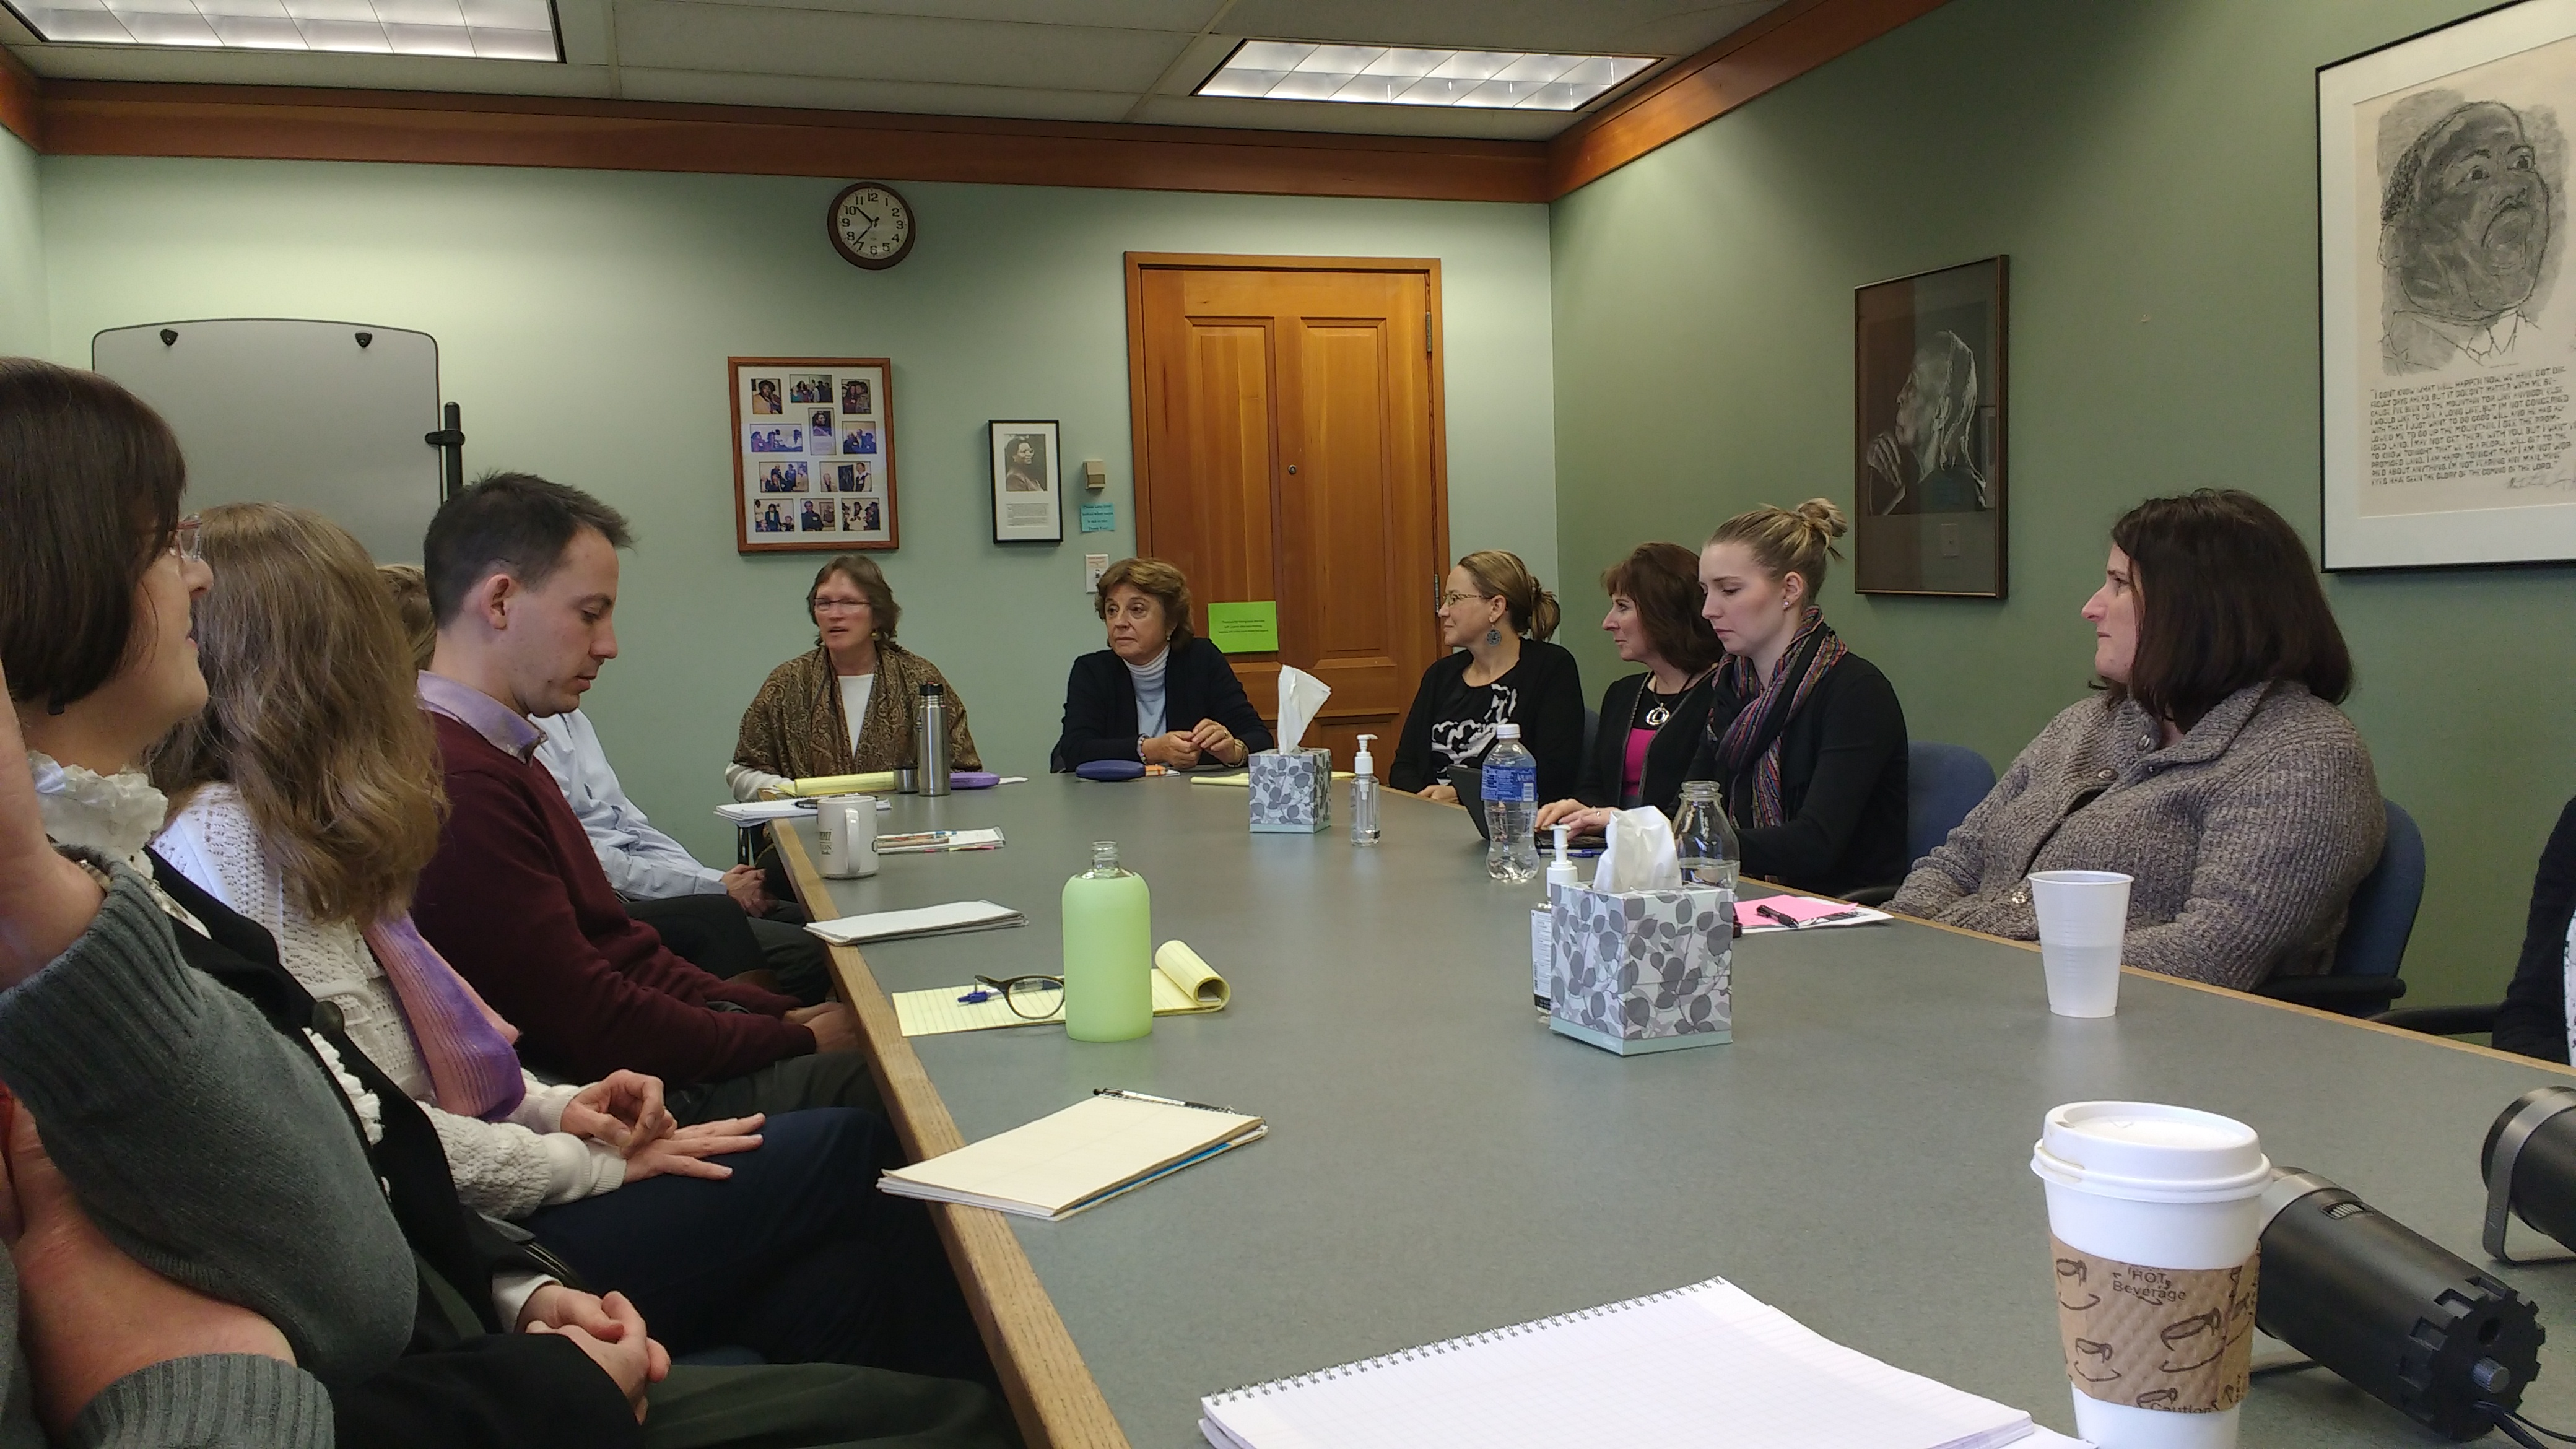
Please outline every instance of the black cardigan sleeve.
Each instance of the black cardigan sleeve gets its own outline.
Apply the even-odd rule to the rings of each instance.
[[[1600,724],[1591,750],[1585,757],[1572,796],[1585,806],[1618,808],[1624,777],[1627,722],[1634,712],[1635,701],[1648,676],[1639,673],[1614,680],[1605,690],[1600,708]]]
[[[513,1334],[476,1337],[455,1350],[409,1355],[374,1377],[332,1391],[337,1443],[403,1449],[450,1449],[454,1446],[490,1446],[495,1449],[559,1449],[577,1445],[610,1449],[642,1443],[642,1432],[617,1385],[575,1342],[561,1335]]]
[[[1085,762],[1107,759],[1137,759],[1138,753],[1133,687],[1112,651],[1102,650],[1076,658],[1069,672],[1060,737],[1049,762],[1053,772],[1066,772]]]
[[[2531,895],[2525,936],[2516,970],[2500,1007],[2491,1039],[2496,1048],[2546,1060],[2569,1061],[2564,992],[2564,960],[2571,915],[2576,915],[2576,800],[2571,800],[2557,821],[2540,858]]]
[[[1388,788],[1416,794],[1434,782],[1430,777],[1431,731],[1443,671],[1463,672],[1462,654],[1446,655],[1425,670],[1411,704],[1385,779]]]
[[[1901,707],[1891,684],[1875,669],[1836,669],[1811,704],[1817,710],[1820,741],[1814,770],[1795,818],[1776,826],[1741,831],[1744,873],[1766,880],[1801,882],[1831,879],[1848,854],[1854,834],[1890,760],[1903,757],[1908,746]]]
[[[1275,736],[1256,712],[1224,652],[1205,639],[1194,637],[1172,649],[1171,673],[1175,676],[1167,685],[1170,703],[1166,723],[1173,730],[1187,731],[1203,720],[1215,720],[1255,753],[1275,746]]]
[[[1584,703],[1578,664],[1571,653],[1553,644],[1523,644],[1523,663],[1542,666],[1519,695],[1517,720],[1524,745],[1537,759],[1537,797],[1542,803],[1572,796],[1582,763]]]

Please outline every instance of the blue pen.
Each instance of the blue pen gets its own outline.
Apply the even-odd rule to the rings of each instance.
[[[997,993],[980,988],[971,991],[957,999],[960,1004],[979,1004],[994,998]]]

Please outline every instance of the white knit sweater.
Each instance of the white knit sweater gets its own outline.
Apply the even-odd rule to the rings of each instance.
[[[525,1099],[505,1122],[489,1122],[441,1110],[397,994],[354,924],[315,922],[294,906],[249,814],[230,785],[201,788],[154,842],[163,859],[237,913],[263,926],[275,938],[282,964],[315,997],[339,1008],[347,1035],[390,1078],[425,1109],[443,1145],[460,1198],[477,1210],[504,1218],[522,1218],[538,1208],[613,1190],[624,1182],[625,1161],[613,1148],[558,1130],[565,1105],[580,1088],[528,1079]]]

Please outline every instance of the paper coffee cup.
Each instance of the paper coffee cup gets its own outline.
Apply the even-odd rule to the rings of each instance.
[[[2247,1382],[2255,1320],[2261,1202],[2272,1168],[2253,1129],[2233,1119],[2184,1107],[2132,1102],[2078,1102],[2049,1110],[2031,1164],[2046,1187],[2061,1339],[2080,1436],[2105,1449],[2231,1449]]]
[[[2050,1009],[2055,1014],[2073,1017],[2109,1017],[2115,1013],[2131,876],[2115,872],[2064,870],[2033,873],[2028,879],[2038,926]]]
[[[824,877],[845,879],[872,876],[877,872],[878,862],[874,846],[876,820],[875,797],[867,795],[843,795],[824,798],[817,803],[817,836],[822,858],[820,868]]]

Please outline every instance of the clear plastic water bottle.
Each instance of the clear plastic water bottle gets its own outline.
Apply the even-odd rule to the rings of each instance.
[[[1520,728],[1515,722],[1498,725],[1497,736],[1482,765],[1481,786],[1490,837],[1487,865],[1490,878],[1525,883],[1540,878],[1541,867],[1534,834],[1537,809],[1536,761],[1520,740]]]
[[[1738,839],[1718,796],[1719,785],[1717,781],[1695,780],[1682,783],[1681,800],[1674,827],[1678,865],[1684,885],[1722,888],[1732,893],[1737,889],[1741,853]]]

